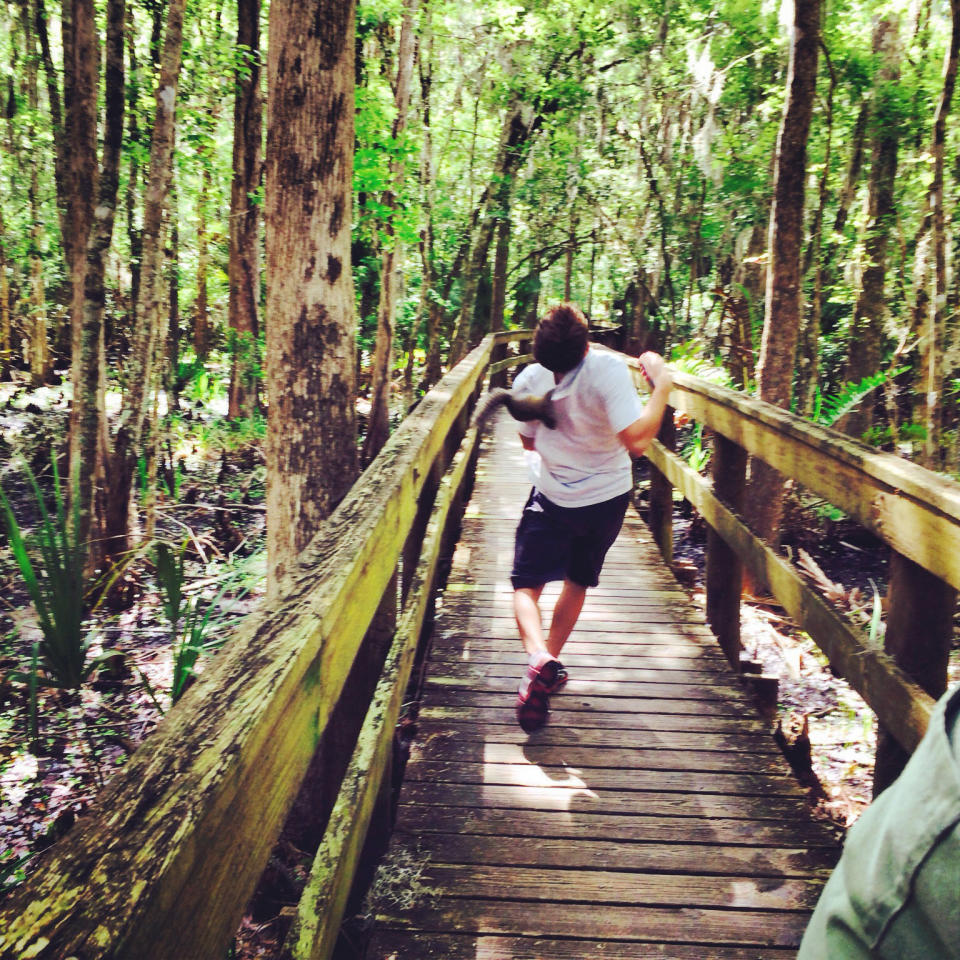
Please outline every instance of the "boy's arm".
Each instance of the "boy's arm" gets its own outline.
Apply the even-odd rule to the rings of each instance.
[[[639,358],[647,378],[654,388],[639,418],[618,433],[618,437],[631,455],[637,457],[643,454],[657,435],[663,418],[672,384],[672,377],[661,356],[653,352],[646,352]]]

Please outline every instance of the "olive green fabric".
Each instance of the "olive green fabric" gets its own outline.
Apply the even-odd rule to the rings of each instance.
[[[852,960],[866,957],[881,960],[960,960],[960,723],[960,686],[947,693],[937,704],[927,733],[899,778],[874,801],[850,830],[841,859],[825,887],[803,939],[797,960]]]

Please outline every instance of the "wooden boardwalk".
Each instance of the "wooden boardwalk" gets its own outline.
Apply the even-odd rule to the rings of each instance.
[[[777,958],[794,956],[807,919],[838,851],[830,832],[811,818],[805,800],[746,693],[728,667],[702,618],[664,566],[646,528],[632,510],[562,658],[571,675],[566,689],[552,698],[549,724],[529,737],[516,725],[513,710],[516,687],[525,663],[513,621],[509,580],[514,530],[529,485],[513,424],[501,416],[481,455],[475,488],[436,625],[419,732],[407,770],[392,850],[423,865],[422,894],[410,908],[382,907],[367,960],[556,960]],[[558,590],[555,584],[545,592],[546,617]]]

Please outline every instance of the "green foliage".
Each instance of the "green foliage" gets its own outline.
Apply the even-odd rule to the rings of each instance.
[[[703,443],[703,425],[698,423],[693,428],[689,436],[682,445],[681,456],[686,460],[690,467],[699,473],[703,473],[706,469],[711,458],[711,450]]]
[[[68,515],[55,457],[51,457],[55,511],[50,513],[33,472],[24,464],[23,472],[32,490],[40,518],[39,527],[30,539],[24,537],[5,492],[0,486],[0,501],[12,551],[36,612],[43,637],[40,652],[46,682],[67,689],[78,689],[106,655],[89,660],[89,640],[84,625],[85,599],[89,585],[86,573],[87,545],[79,539],[79,496],[73,496],[73,511]]]
[[[703,355],[702,346],[692,339],[674,347],[671,353],[670,362],[674,369],[706,380],[719,386],[732,387],[732,380],[728,372],[715,361]]]
[[[196,663],[202,654],[220,647],[226,641],[222,635],[209,636],[222,622],[224,615],[217,613],[221,599],[237,587],[237,573],[228,576],[214,599],[204,605],[198,597],[187,597],[184,588],[187,541],[175,552],[166,542],[158,541],[154,547],[154,560],[158,587],[161,594],[163,612],[169,627],[173,651],[173,677],[171,689],[171,702],[176,703],[194,680]],[[245,586],[237,593],[237,601],[247,593]]]
[[[845,415],[853,410],[868,396],[880,386],[904,372],[909,368],[901,367],[890,371],[881,371],[876,374],[865,377],[858,383],[846,383],[837,394],[823,396],[818,388],[815,395],[812,417],[814,421],[831,427]]]

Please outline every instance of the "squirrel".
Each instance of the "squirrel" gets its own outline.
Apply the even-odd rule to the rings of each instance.
[[[539,420],[550,429],[556,428],[556,415],[551,398],[553,389],[542,396],[514,396],[510,390],[498,388],[488,392],[478,401],[473,418],[473,424],[481,432],[498,407],[505,406],[513,418],[519,421]]]

